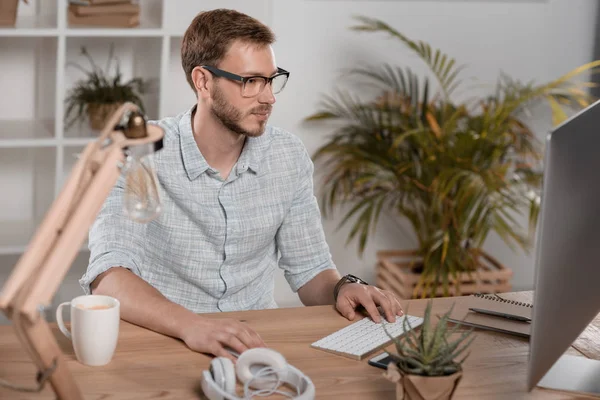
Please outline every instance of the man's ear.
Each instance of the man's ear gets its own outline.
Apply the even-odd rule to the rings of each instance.
[[[211,80],[210,73],[206,70],[198,66],[192,70],[191,75],[198,97],[202,97],[206,98],[210,97],[210,87],[212,83]]]

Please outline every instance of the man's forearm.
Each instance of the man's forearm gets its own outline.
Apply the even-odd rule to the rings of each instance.
[[[115,267],[98,276],[91,284],[92,294],[107,295],[119,299],[121,318],[132,323],[166,335],[182,339],[185,321],[197,317],[194,313],[177,304],[170,301],[157,290],[135,274],[124,268]]]
[[[336,269],[329,269],[321,272],[298,290],[298,294],[302,303],[306,306],[334,304],[334,298],[333,293],[335,286],[341,277]]]

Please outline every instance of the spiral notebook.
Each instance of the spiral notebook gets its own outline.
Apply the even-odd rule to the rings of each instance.
[[[498,295],[490,294],[476,294],[460,299],[455,303],[453,311],[449,319],[450,322],[459,323],[465,325],[514,335],[529,338],[531,327],[531,322],[524,322],[475,312],[468,310],[471,308],[479,309],[532,319],[533,304],[506,299]]]

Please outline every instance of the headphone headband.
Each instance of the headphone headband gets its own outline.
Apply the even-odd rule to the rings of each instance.
[[[281,354],[271,349],[258,348],[248,350],[241,355],[236,364],[234,372],[233,363],[228,359],[216,358],[211,361],[211,367],[215,366],[213,373],[208,370],[202,372],[201,388],[209,400],[235,400],[250,399],[257,394],[249,391],[249,387],[260,388],[258,392],[263,393],[271,391],[282,394],[297,400],[314,400],[315,394],[315,388],[311,379],[295,367],[287,363]],[[245,383],[244,397],[237,397],[235,390],[235,379],[236,371],[240,382]],[[295,390],[297,394],[276,390],[281,384],[285,384]],[[257,379],[260,374],[268,370],[270,375],[276,374],[277,378]]]

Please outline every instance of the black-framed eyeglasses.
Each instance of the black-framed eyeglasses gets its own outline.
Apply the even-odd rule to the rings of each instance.
[[[216,76],[221,77],[242,83],[242,97],[253,97],[259,95],[264,89],[268,82],[271,86],[273,94],[280,93],[284,88],[288,80],[290,73],[282,68],[277,68],[277,72],[273,75],[269,77],[261,76],[242,76],[235,74],[210,66],[202,66],[202,68],[206,69]]]

